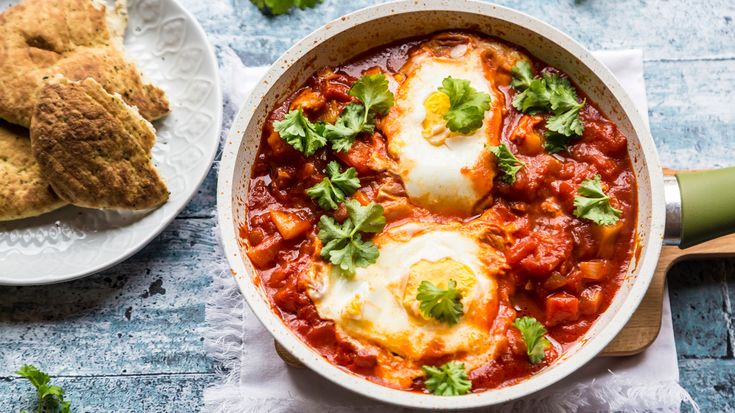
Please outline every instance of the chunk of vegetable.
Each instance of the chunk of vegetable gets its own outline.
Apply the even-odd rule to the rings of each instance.
[[[616,239],[624,225],[619,220],[615,225],[603,226],[595,226],[593,229],[593,233],[598,241],[599,243],[598,256],[604,258],[610,258],[614,255]]]
[[[274,223],[279,232],[284,239],[289,240],[294,239],[304,234],[311,228],[311,224],[306,220],[299,217],[294,213],[274,210],[270,210],[270,215],[271,219]]]
[[[601,306],[603,296],[601,287],[597,286],[591,286],[582,291],[580,298],[579,309],[582,314],[587,315],[596,314],[599,310]]]
[[[268,237],[267,237],[260,243],[247,249],[247,254],[254,266],[260,269],[267,269],[273,264],[279,251],[280,251],[283,238],[278,234],[274,234]]]
[[[607,260],[592,260],[579,263],[579,268],[582,274],[583,278],[590,280],[600,281],[607,277],[609,270],[609,264]]]
[[[579,314],[579,299],[571,294],[564,292],[560,292],[547,297],[545,301],[545,306],[546,324],[551,326],[570,321],[577,321]]]

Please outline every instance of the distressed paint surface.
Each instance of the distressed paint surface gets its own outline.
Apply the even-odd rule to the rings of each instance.
[[[0,287],[0,411],[17,411],[30,400],[31,392],[27,382],[13,378],[12,372],[25,362],[35,363],[59,379],[79,412],[191,412],[200,410],[202,390],[214,380],[215,365],[206,355],[202,344],[206,295],[217,261],[223,260],[214,236],[216,171],[211,171],[197,194],[184,211],[153,243],[124,263],[86,279],[55,286],[20,288]],[[694,1],[570,0],[514,2],[503,0],[497,3],[516,8],[556,25],[590,49],[643,48],[651,128],[665,165],[676,168],[697,168],[735,165],[735,105],[732,100],[735,78],[735,3],[731,0]],[[706,411],[735,411],[734,317],[731,303],[735,300],[735,260],[684,262],[674,267],[669,276],[682,383]],[[247,65],[270,64],[294,42],[333,18],[376,2],[365,0],[329,0],[315,10],[298,11],[275,18],[264,17],[246,0],[181,0],[201,22],[219,53],[224,46],[233,48]],[[225,117],[231,117],[235,109],[226,106]]]

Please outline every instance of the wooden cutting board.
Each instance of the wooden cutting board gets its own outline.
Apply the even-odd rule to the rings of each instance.
[[[666,275],[673,264],[682,260],[689,259],[717,258],[735,256],[735,234],[723,237],[683,250],[675,246],[664,246],[654,276],[647,292],[637,310],[633,315],[626,326],[620,333],[603,351],[599,356],[629,356],[642,352],[655,340],[661,328],[662,308]],[[277,353],[288,365],[296,367],[303,367],[300,362],[274,341]]]
[[[601,356],[626,356],[639,353],[646,349],[655,339],[659,332],[661,325],[662,304],[664,296],[664,289],[666,276],[672,265],[679,261],[687,259],[699,259],[735,256],[735,234],[723,237],[683,250],[675,246],[664,246],[661,253],[660,259],[650,286],[640,305],[620,334],[602,351]]]

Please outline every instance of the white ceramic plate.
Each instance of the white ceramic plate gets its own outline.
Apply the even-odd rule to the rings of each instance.
[[[154,124],[158,138],[153,150],[153,158],[171,193],[169,201],[157,210],[144,214],[94,210],[68,206],[52,213],[29,219],[0,223],[0,285],[29,285],[55,283],[85,276],[100,271],[124,260],[142,248],[164,229],[186,205],[206,176],[218,148],[222,114],[222,99],[217,73],[216,59],[203,31],[196,20],[174,0],[128,0],[129,23],[125,39],[126,56],[137,62],[145,77],[166,91],[171,105],[171,114]],[[0,11],[19,1],[0,0]]]

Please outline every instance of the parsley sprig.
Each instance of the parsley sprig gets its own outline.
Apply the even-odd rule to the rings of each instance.
[[[50,385],[50,376],[32,365],[24,365],[15,373],[29,380],[36,389],[38,399],[36,413],[44,412],[53,413],[71,413],[71,401],[64,399],[64,390],[58,386]],[[24,408],[20,413],[27,412]]]
[[[276,15],[284,14],[291,10],[292,8],[297,7],[301,9],[304,9],[308,7],[315,7],[322,0],[250,0],[259,10],[265,14]]]
[[[331,262],[340,275],[350,277],[354,275],[356,267],[366,267],[370,264],[375,263],[379,255],[378,248],[370,241],[362,240],[362,233],[376,233],[381,231],[385,225],[385,219],[382,206],[373,202],[363,207],[358,201],[351,199],[345,202],[348,218],[341,224],[331,217],[324,215],[320,218],[318,235],[323,244],[321,256]]]
[[[462,296],[457,287],[456,281],[450,279],[447,284],[447,288],[443,289],[436,287],[431,281],[425,280],[419,285],[417,297],[416,297],[420,304],[419,309],[426,317],[430,317],[453,326],[464,313],[461,301]]]
[[[578,190],[579,196],[575,196],[574,201],[575,206],[574,215],[579,218],[584,218],[592,221],[599,225],[613,225],[617,223],[623,212],[611,206],[609,197],[603,191],[601,185],[601,179],[600,175],[596,175],[593,179],[588,179],[582,182]]]
[[[552,345],[545,336],[547,332],[546,328],[537,320],[533,317],[525,316],[514,320],[513,324],[520,332],[526,345],[528,358],[531,364],[537,364],[543,361],[545,357],[544,350]]]
[[[326,139],[324,135],[324,125],[320,123],[312,123],[305,115],[301,107],[287,113],[283,120],[274,122],[273,126],[280,136],[285,141],[295,149],[307,156],[313,155],[315,151],[326,145]]]
[[[467,394],[471,390],[472,384],[466,373],[464,364],[455,361],[451,361],[439,367],[423,365],[422,369],[426,377],[424,384],[431,393],[442,396],[455,396]]]
[[[530,62],[522,60],[515,64],[512,70],[512,79],[511,86],[519,92],[514,98],[512,104],[519,111],[530,114],[551,113],[546,123],[546,136],[545,147],[548,152],[555,153],[567,150],[571,139],[581,136],[585,128],[579,114],[586,101],[579,102],[575,90],[568,80],[552,73],[543,73],[541,77],[534,77]]]
[[[468,134],[478,129],[482,126],[485,112],[490,108],[491,95],[478,91],[470,85],[468,80],[460,79],[456,79],[449,76],[443,80],[442,85],[438,90],[448,96],[450,100],[450,110],[443,116],[447,123],[447,127],[453,132],[458,132],[464,134]]]
[[[515,157],[515,156],[508,148],[505,144],[501,144],[498,146],[486,146],[486,149],[491,152],[496,156],[498,162],[498,166],[502,174],[500,180],[509,184],[513,184],[516,180],[516,173],[526,164]]]
[[[339,203],[343,202],[347,196],[351,195],[359,188],[360,184],[355,168],[351,167],[343,172],[340,172],[339,164],[335,161],[331,161],[326,167],[327,175],[322,181],[306,190],[307,195],[311,198],[316,201],[319,206],[324,209],[333,210],[337,209]]]
[[[291,110],[284,119],[273,123],[274,128],[287,143],[306,156],[311,156],[315,151],[329,143],[334,151],[348,151],[359,134],[364,132],[373,133],[375,126],[375,114],[385,115],[394,103],[394,95],[390,92],[388,81],[383,73],[362,76],[349,90],[349,94],[359,99],[361,103],[352,103],[346,106],[335,123],[331,124],[322,122],[312,123],[304,114],[301,108]]]

